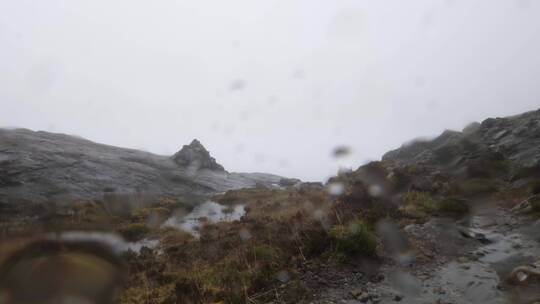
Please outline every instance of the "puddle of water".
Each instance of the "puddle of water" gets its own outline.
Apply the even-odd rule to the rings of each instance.
[[[230,222],[241,219],[241,218],[245,213],[245,206],[243,205],[225,206],[212,201],[209,201],[197,206],[192,212],[182,217],[174,216],[170,218],[163,224],[164,226],[177,228],[191,233],[197,236],[197,230],[203,225],[207,223]]]
[[[84,241],[101,243],[111,248],[114,252],[119,253],[125,252],[131,250],[137,253],[144,247],[151,248],[156,248],[159,244],[159,240],[145,239],[135,242],[127,242],[121,237],[113,233],[99,232],[75,231],[67,231],[52,235],[49,237],[52,239],[67,241]]]
[[[440,281],[447,290],[457,298],[464,302],[471,303],[504,303],[505,301],[502,293],[497,288],[500,282],[498,275],[486,265],[479,263],[472,263],[460,264],[455,262],[451,262],[439,271],[440,275]]]
[[[508,294],[500,290],[499,286],[504,283],[510,272],[516,267],[530,262],[540,254],[538,243],[521,233],[503,233],[495,232],[496,225],[493,225],[494,219],[477,217],[472,220],[471,231],[484,234],[491,243],[480,246],[474,253],[478,256],[478,261],[470,261],[465,263],[451,262],[438,271],[438,282],[452,290],[461,302],[480,303],[505,303],[508,299]]]

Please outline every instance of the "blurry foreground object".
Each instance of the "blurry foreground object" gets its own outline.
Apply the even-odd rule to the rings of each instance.
[[[43,240],[34,242],[11,255],[0,267],[0,304],[25,303],[112,303],[119,291],[124,278],[124,267],[121,260],[106,247],[98,243],[92,242],[66,242],[50,240]]]

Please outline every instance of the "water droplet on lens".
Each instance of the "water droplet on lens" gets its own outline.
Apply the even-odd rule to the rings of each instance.
[[[381,196],[383,191],[381,186],[377,185],[373,184],[375,185],[370,185],[368,188],[368,192],[371,196],[376,197],[377,197]]]
[[[229,89],[231,91],[238,91],[243,90],[246,86],[246,84],[244,80],[240,79],[236,79],[230,84]]]
[[[244,241],[250,240],[252,237],[251,233],[247,229],[243,228],[239,231],[239,234],[240,238]]]
[[[287,271],[283,270],[278,273],[277,278],[281,283],[287,283],[290,279],[289,273]]]
[[[327,193],[328,193],[333,196],[339,196],[344,193],[345,188],[343,184],[344,183],[336,182],[332,182],[334,183],[329,183],[327,186]]]
[[[332,153],[335,158],[342,158],[350,155],[351,153],[351,151],[349,147],[345,146],[339,146],[334,149]]]

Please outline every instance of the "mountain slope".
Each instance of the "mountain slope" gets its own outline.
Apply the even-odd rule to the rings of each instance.
[[[279,176],[267,174],[229,173],[210,156],[208,151],[196,140],[190,145],[185,146],[173,157],[156,155],[151,153],[99,144],[80,138],[67,135],[18,129],[12,130],[0,129],[0,203],[19,202],[67,202],[78,199],[99,199],[106,195],[128,196],[144,200],[162,196],[189,197],[203,196],[228,190],[254,186],[258,184],[273,185],[282,180]]]
[[[456,165],[470,157],[474,157],[474,153],[482,153],[497,154],[502,158],[509,160],[513,165],[521,167],[535,167],[540,166],[540,109],[515,116],[500,118],[491,118],[484,120],[481,124],[474,123],[465,128],[462,132],[446,131],[438,137],[429,141],[416,141],[400,148],[387,153],[382,157],[383,161],[393,161],[401,165],[420,163],[446,165],[452,164]]]

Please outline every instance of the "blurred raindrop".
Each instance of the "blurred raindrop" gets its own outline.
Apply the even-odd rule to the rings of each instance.
[[[312,202],[308,201],[304,201],[303,205],[303,209],[306,211],[310,211],[314,209],[314,206]]]
[[[277,279],[282,283],[286,283],[290,280],[290,276],[288,272],[285,270],[281,270],[277,275]]]
[[[368,187],[368,191],[369,195],[370,195],[374,197],[378,197],[382,195],[383,193],[383,189],[380,185],[374,184],[373,184]]]
[[[339,182],[332,182],[327,185],[326,188],[327,193],[328,193],[333,196],[339,196],[343,194],[345,189],[344,184]]]
[[[229,87],[229,90],[232,91],[239,91],[245,89],[246,85],[246,83],[244,80],[240,79],[234,79],[236,80],[232,81]]]
[[[113,303],[115,296],[122,284],[124,277],[124,266],[122,261],[106,247],[99,244],[90,242],[46,241],[36,241],[11,255],[0,267],[0,303],[90,303],[94,304],[103,303]]]
[[[279,98],[275,95],[273,95],[269,97],[267,101],[268,105],[272,106],[273,105],[277,104],[279,100]]]
[[[241,228],[239,232],[239,237],[240,235],[241,240],[246,241],[251,239],[252,237],[251,233],[245,228]]]
[[[402,265],[409,265],[414,262],[415,258],[413,254],[407,237],[405,233],[400,229],[398,225],[391,221],[386,219],[378,221],[376,227],[377,234],[381,240],[385,250],[399,263]]]
[[[347,157],[351,154],[351,150],[349,147],[345,146],[339,146],[333,149],[332,155],[336,158],[342,158]]]
[[[400,271],[395,271],[388,276],[390,282],[394,288],[403,294],[413,298],[419,296],[421,289],[421,282],[414,276],[408,273]]]
[[[299,69],[295,71],[294,70],[293,76],[294,78],[299,79],[303,79],[305,78],[305,74],[304,70],[300,69]]]

